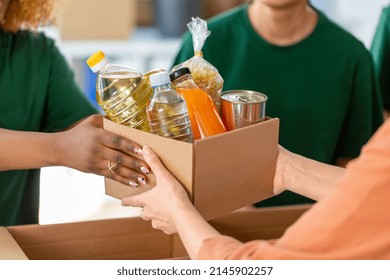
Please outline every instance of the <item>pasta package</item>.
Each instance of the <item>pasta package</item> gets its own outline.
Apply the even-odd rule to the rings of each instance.
[[[179,68],[183,67],[187,67],[190,69],[194,82],[213,99],[220,113],[221,113],[221,94],[223,86],[224,81],[216,68],[203,58],[203,54],[202,49],[206,39],[211,33],[208,29],[207,22],[198,17],[196,18],[192,18],[192,21],[187,24],[188,28],[192,35],[193,44],[194,50],[194,56],[188,60],[180,64],[175,66],[171,71],[172,72]]]

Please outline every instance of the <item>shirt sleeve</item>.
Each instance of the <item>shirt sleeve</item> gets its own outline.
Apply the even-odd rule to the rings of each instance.
[[[390,195],[390,121],[388,121],[375,135],[363,149],[361,156],[349,165],[346,173],[331,193],[322,200],[314,205],[309,211],[305,212],[297,222],[288,228],[281,238],[273,241],[258,240],[246,243],[242,243],[232,238],[224,236],[217,237],[204,241],[198,253],[197,257],[201,259],[390,259],[390,253],[390,205],[387,200]]]
[[[49,45],[51,62],[47,90],[46,119],[45,131],[59,131],[64,129],[78,121],[92,114],[96,114],[97,111],[83,93],[76,83],[73,72],[68,65],[65,59],[53,42],[49,39]]]
[[[371,52],[374,60],[375,70],[378,76],[383,102],[386,109],[390,110],[390,30],[389,13],[386,11],[390,11],[390,10],[384,10],[381,16],[377,27],[375,33],[371,46]]]

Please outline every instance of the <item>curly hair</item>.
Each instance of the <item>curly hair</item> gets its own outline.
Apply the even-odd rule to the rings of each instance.
[[[12,32],[16,32],[21,29],[35,29],[41,26],[49,24],[56,24],[56,15],[59,5],[64,1],[56,0],[10,0],[7,9],[4,19],[0,26],[3,30]]]

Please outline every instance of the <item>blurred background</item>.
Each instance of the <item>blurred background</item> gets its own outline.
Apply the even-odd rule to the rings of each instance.
[[[180,37],[187,29],[186,25],[192,17],[200,17],[206,19],[246,2],[246,0],[79,0],[69,0],[64,9],[57,27],[48,26],[41,30],[57,41],[58,47],[74,70],[77,82],[91,101],[95,104],[95,76],[85,63],[86,58],[98,50],[102,50],[115,63],[128,64],[144,73],[154,68],[161,68],[169,70],[180,45]],[[122,207],[119,200],[104,195],[104,178],[96,175],[88,174],[64,167],[42,168],[41,189],[40,224],[47,224],[135,216],[139,215],[140,208]],[[390,0],[311,0],[312,5],[326,14],[333,20],[350,32],[369,48],[383,7],[389,4]]]

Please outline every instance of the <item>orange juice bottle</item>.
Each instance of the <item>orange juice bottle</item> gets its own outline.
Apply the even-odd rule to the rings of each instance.
[[[226,132],[226,130],[222,121],[215,103],[211,97],[204,91],[198,87],[192,79],[190,71],[188,67],[183,67],[174,71],[170,74],[170,78],[174,87],[184,98],[187,104],[191,124],[193,132],[193,136],[195,140],[204,138],[221,133]]]

